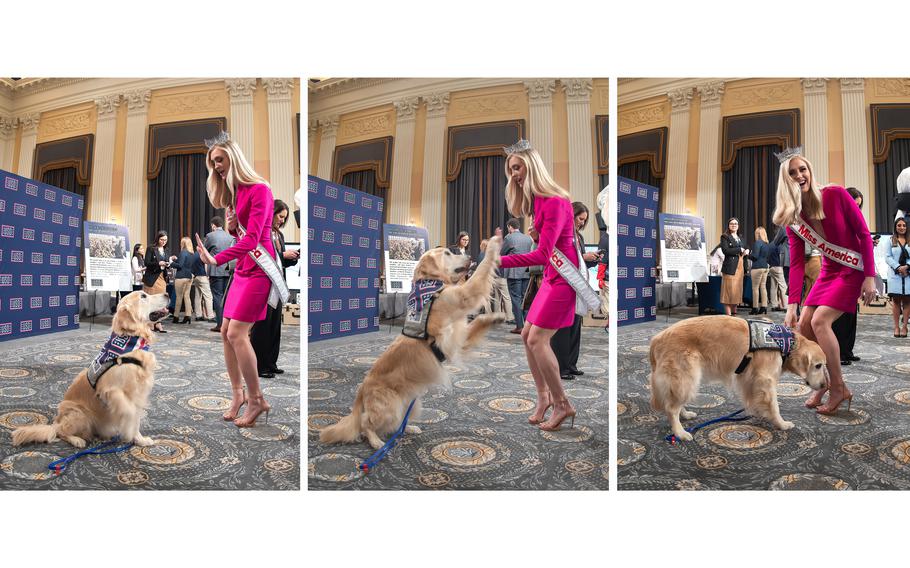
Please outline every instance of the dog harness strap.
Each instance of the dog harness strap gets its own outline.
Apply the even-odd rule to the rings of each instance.
[[[95,389],[98,381],[103,374],[113,366],[118,363],[116,359],[121,358],[124,362],[142,365],[137,359],[122,356],[125,354],[140,349],[148,351],[149,347],[145,339],[138,336],[122,336],[112,333],[100,352],[87,370],[87,379],[92,388]]]
[[[434,341],[429,344],[429,346],[434,355],[441,364],[446,360],[446,356],[444,352],[438,347],[435,341]]]
[[[741,374],[747,367],[750,362],[751,362],[752,358],[749,354],[746,354],[741,361],[735,371],[735,374]]]

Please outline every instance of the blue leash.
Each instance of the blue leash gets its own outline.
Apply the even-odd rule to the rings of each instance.
[[[369,473],[370,469],[375,467],[383,458],[396,444],[399,437],[404,433],[410,413],[416,400],[416,397],[410,404],[399,428],[385,444],[358,467],[366,474]]]
[[[752,417],[748,416],[735,417],[746,409],[741,409],[728,415],[705,422],[685,429],[685,431],[692,434],[702,428],[715,423],[724,422],[735,422],[747,420]],[[674,445],[677,443],[677,439],[674,434],[670,434],[664,439]]]
[[[66,469],[69,463],[81,457],[88,455],[98,455],[122,452],[130,448],[133,444],[132,442],[118,447],[110,447],[116,445],[119,441],[119,437],[115,437],[109,441],[98,445],[92,448],[86,449],[70,456],[53,462],[47,466],[48,469],[54,471],[57,476],[61,475]]]

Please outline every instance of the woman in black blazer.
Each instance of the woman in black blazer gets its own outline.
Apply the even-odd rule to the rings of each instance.
[[[177,257],[168,254],[166,247],[168,239],[167,233],[163,230],[159,230],[156,235],[155,241],[152,246],[147,247],[145,258],[145,271],[142,279],[144,292],[151,295],[164,293],[167,285],[165,279],[165,271],[168,267]],[[165,333],[160,322],[156,322],[152,330]]]
[[[728,222],[728,230],[721,235],[720,246],[724,255],[724,259],[721,270],[722,274],[721,300],[726,315],[735,315],[737,305],[742,302],[743,274],[743,256],[748,254],[749,250],[743,248],[743,244],[738,235],[739,222],[737,218],[730,218]]]
[[[253,323],[250,340],[256,355],[259,376],[265,378],[272,378],[277,374],[285,373],[276,365],[279,356],[282,320],[282,305],[280,301],[275,309],[268,305],[266,319]],[[281,263],[284,269],[294,265],[299,259],[299,251],[286,251],[284,237],[280,230],[285,226],[289,213],[289,208],[282,200],[276,199],[274,203],[274,211],[271,229],[272,242],[276,252],[277,258]]]

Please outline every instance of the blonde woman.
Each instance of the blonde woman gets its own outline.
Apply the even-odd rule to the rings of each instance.
[[[191,319],[192,307],[190,299],[190,294],[193,277],[192,276],[192,265],[194,261],[194,250],[191,238],[186,236],[180,239],[180,252],[176,260],[173,264],[177,269],[174,283],[175,287],[176,302],[173,317],[173,323],[180,323],[187,324],[191,323]],[[184,317],[182,321],[178,319],[182,306],[184,310]]]
[[[748,257],[753,261],[750,273],[752,288],[752,308],[749,315],[767,314],[768,298],[768,293],[766,284],[769,272],[769,262],[770,248],[765,228],[760,226],[755,229],[755,242]]]
[[[210,201],[215,208],[225,208],[229,232],[237,238],[237,243],[214,256],[207,251],[200,237],[196,235],[198,252],[202,261],[211,265],[220,265],[238,259],[231,285],[224,303],[224,319],[221,327],[226,365],[232,388],[232,404],[223,419],[233,421],[239,427],[252,427],[261,413],[266,413],[266,420],[271,407],[264,399],[260,386],[255,353],[250,341],[250,329],[255,322],[266,318],[269,294],[272,284],[270,278],[249,254],[261,244],[273,259],[275,254],[270,231],[273,215],[274,199],[268,182],[256,173],[248,163],[238,145],[223,133],[213,141],[206,141],[209,146],[206,160],[208,171],[207,190]],[[248,404],[243,416],[238,416],[242,404]],[[244,396],[244,381],[247,391]]]
[[[509,268],[545,265],[542,282],[531,306],[521,333],[530,369],[535,382],[538,398],[536,412],[527,420],[545,430],[557,430],[564,420],[571,417],[573,426],[576,411],[567,398],[561,383],[557,359],[551,347],[550,340],[558,329],[574,325],[576,296],[574,290],[549,261],[555,247],[577,266],[579,261],[574,238],[573,206],[568,192],[554,182],[537,153],[525,139],[507,149],[506,174],[509,180],[506,190],[507,205],[511,214],[516,217],[534,216],[533,228],[539,233],[538,248],[528,253],[502,256],[501,268]],[[546,420],[546,411],[553,406],[549,420]]]
[[[804,404],[809,408],[815,408],[819,414],[833,415],[844,400],[848,400],[848,411],[853,395],[845,386],[840,363],[840,349],[831,325],[844,312],[854,313],[858,296],[867,304],[875,297],[874,279],[875,271],[872,242],[868,228],[857,204],[844,188],[837,186],[817,187],[809,160],[799,155],[799,149],[786,151],[779,156],[781,161],[773,223],[787,227],[791,264],[789,275],[789,302],[784,322],[789,328],[797,325],[796,309],[801,297],[806,259],[803,234],[818,245],[825,241],[825,250],[834,250],[831,256],[823,255],[820,274],[808,295],[798,323],[800,333],[817,342],[825,352],[829,374],[828,388],[815,392]],[[826,391],[828,395],[827,404],[821,404]]]

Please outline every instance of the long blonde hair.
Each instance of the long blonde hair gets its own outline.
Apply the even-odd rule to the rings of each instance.
[[[522,217],[527,216],[531,213],[534,196],[550,197],[559,196],[571,201],[569,192],[557,184],[550,175],[543,163],[539,153],[533,148],[506,154],[507,158],[505,166],[506,174],[509,180],[506,189],[506,200],[509,211],[515,217]],[[527,172],[521,187],[517,186],[510,171],[509,162],[513,156],[519,158],[525,166]]]
[[[191,253],[195,252],[195,248],[193,245],[193,241],[188,236],[184,236],[180,241],[180,248],[187,251]]]
[[[206,165],[209,172],[207,183],[207,191],[210,202],[216,208],[224,208],[233,205],[237,185],[244,185],[263,184],[269,186],[268,182],[257,173],[247,161],[239,146],[232,139],[221,143],[214,144],[208,151],[206,155]],[[230,161],[230,165],[226,176],[223,180],[216,172],[214,168],[214,163],[211,158],[212,153],[217,147],[225,151]]]
[[[776,196],[776,205],[772,220],[777,226],[788,226],[799,222],[800,214],[804,209],[808,219],[817,220],[825,219],[821,201],[821,193],[817,183],[811,163],[804,156],[794,156],[781,163],[779,171],[779,177]],[[806,165],[810,174],[810,190],[804,195],[807,202],[803,203],[803,195],[798,184],[789,176],[789,165],[795,159],[801,159]]]
[[[760,240],[767,243],[768,239],[766,229],[762,226],[760,226],[755,229],[755,239]]]

